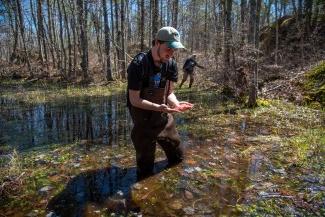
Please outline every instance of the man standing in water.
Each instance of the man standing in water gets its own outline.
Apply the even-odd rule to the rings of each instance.
[[[138,180],[142,179],[153,174],[154,163],[155,157],[156,143],[160,144],[166,155],[170,166],[181,162],[183,158],[183,146],[181,145],[179,135],[176,128],[172,113],[185,111],[193,106],[191,103],[178,101],[174,93],[174,82],[177,82],[178,75],[176,61],[172,58],[175,50],[185,48],[180,41],[180,36],[177,30],[172,27],[163,27],[158,31],[153,46],[148,52],[138,53],[129,65],[127,70],[128,76],[127,99],[127,103],[134,125],[131,134],[131,138],[136,151],[137,170]]]
[[[190,76],[190,80],[189,87],[190,89],[194,81],[194,75],[195,75],[194,71],[194,67],[196,66],[200,68],[204,69],[204,67],[200,65],[196,62],[196,54],[194,54],[189,58],[187,58],[184,64],[183,69],[184,75],[183,73],[183,78],[181,82],[180,87],[181,88],[183,84],[187,80],[188,76]]]

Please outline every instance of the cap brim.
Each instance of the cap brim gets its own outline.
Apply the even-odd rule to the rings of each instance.
[[[181,49],[185,48],[182,44],[181,42],[173,41],[172,42],[168,42],[167,45],[169,48],[176,49]]]

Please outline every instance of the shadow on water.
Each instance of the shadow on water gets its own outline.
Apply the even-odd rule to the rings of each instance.
[[[48,204],[47,209],[52,212],[52,216],[71,217],[76,217],[87,216],[88,206],[92,204],[105,209],[107,213],[116,213],[124,215],[130,212],[140,212],[139,208],[132,202],[130,188],[137,182],[136,167],[125,168],[115,167],[110,167],[92,171],[84,172],[71,179],[63,191],[50,200]],[[155,175],[165,169],[167,165],[167,160],[155,162]]]

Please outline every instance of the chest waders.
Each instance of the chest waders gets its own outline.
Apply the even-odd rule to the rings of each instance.
[[[153,174],[156,146],[156,142],[160,145],[165,153],[168,160],[169,165],[173,165],[182,161],[183,157],[183,148],[180,143],[179,135],[176,129],[174,118],[171,114],[141,109],[130,105],[130,112],[134,125],[131,134],[131,138],[136,151],[137,171],[138,179],[140,180]],[[166,88],[144,88],[140,93],[141,98],[157,104],[161,104],[166,103],[167,97],[167,92],[169,92],[170,83],[167,81]]]

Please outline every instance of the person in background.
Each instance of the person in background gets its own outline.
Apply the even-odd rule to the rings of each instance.
[[[196,54],[193,54],[191,57],[187,58],[183,66],[183,70],[184,74],[183,73],[183,78],[179,87],[181,88],[184,83],[187,79],[189,75],[190,77],[189,89],[190,88],[191,88],[194,81],[194,75],[195,75],[194,71],[194,67],[196,66],[200,68],[204,69],[204,67],[200,65],[196,62]]]
[[[180,36],[178,31],[172,27],[163,27],[158,32],[152,47],[148,52],[142,52],[136,55],[128,67],[127,104],[134,126],[131,133],[131,138],[136,151],[137,174],[138,181],[153,174],[156,147],[156,143],[160,144],[167,157],[169,166],[175,165],[183,160],[183,147],[180,140],[172,113],[177,112],[182,112],[189,109],[193,106],[191,103],[178,101],[174,93],[175,82],[177,82],[178,76],[177,66],[176,61],[172,58],[177,49],[185,48],[180,41]]]

